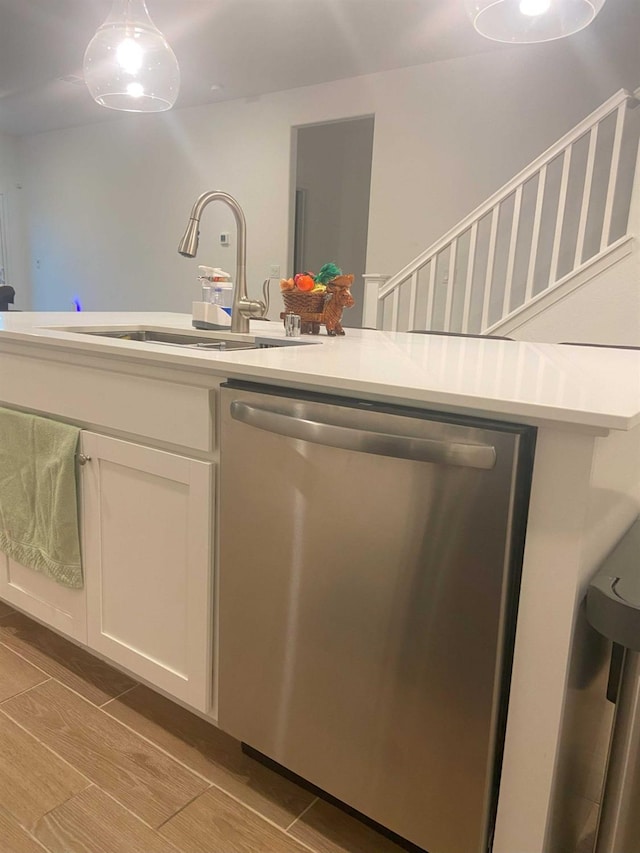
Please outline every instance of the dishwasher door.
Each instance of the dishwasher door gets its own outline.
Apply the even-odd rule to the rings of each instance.
[[[231,384],[222,390],[221,520],[219,614],[219,724],[224,730],[382,825],[432,853],[480,853],[490,846],[504,727],[534,430],[458,419],[456,423],[409,409],[381,410],[372,404],[260,393]]]

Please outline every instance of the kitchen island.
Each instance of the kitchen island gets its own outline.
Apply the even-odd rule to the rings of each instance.
[[[268,348],[215,352],[86,334],[80,330],[151,328],[189,331],[190,316],[170,314],[48,314],[0,313],[0,401],[6,406],[61,419],[83,428],[82,453],[90,460],[82,469],[85,572],[96,566],[106,580],[107,598],[100,601],[87,576],[88,600],[48,608],[43,590],[20,600],[24,578],[15,566],[16,583],[7,580],[0,596],[214,721],[217,714],[215,485],[220,454],[218,437],[220,384],[230,379],[452,414],[534,426],[537,432],[503,758],[493,845],[493,853],[564,853],[574,845],[598,795],[603,753],[593,743],[605,739],[610,714],[603,699],[607,667],[606,649],[585,625],[581,607],[585,588],[595,568],[638,515],[640,503],[640,352],[493,340],[466,339],[349,329],[345,338],[304,337],[300,346],[287,346],[279,324],[252,321],[251,333]],[[157,625],[141,629],[136,600],[145,601],[150,576],[141,575],[138,588],[113,566],[126,564],[129,546],[115,516],[104,511],[120,505],[122,494],[151,495],[160,481],[177,483],[188,525],[175,539],[176,577],[167,578],[173,602],[183,606],[184,637],[166,646],[161,598]],[[175,488],[144,514],[131,501],[121,512],[141,522],[147,542],[173,505]],[[95,614],[106,610],[112,620],[107,630],[96,627]],[[111,476],[115,469],[138,472],[135,478],[121,482]],[[95,460],[102,460],[102,474],[94,474]]]

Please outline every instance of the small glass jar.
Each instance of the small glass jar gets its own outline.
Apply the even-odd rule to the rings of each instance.
[[[293,312],[289,312],[285,314],[285,336],[290,337],[300,337],[301,333],[301,317]]]

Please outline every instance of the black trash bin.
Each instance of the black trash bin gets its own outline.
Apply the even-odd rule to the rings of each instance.
[[[15,292],[14,288],[8,285],[0,285],[0,311],[9,311],[9,304],[14,304]]]
[[[613,666],[610,687],[616,706],[601,808],[594,853],[640,853],[640,519],[639,517],[600,568],[588,588],[586,606],[587,618],[594,628],[614,642],[613,662],[617,658],[620,664],[617,670]]]

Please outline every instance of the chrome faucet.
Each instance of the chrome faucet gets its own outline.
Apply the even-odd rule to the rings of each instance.
[[[233,293],[231,327],[231,332],[249,333],[249,318],[260,319],[266,317],[269,305],[268,288],[268,280],[264,282],[263,291],[265,302],[248,299],[246,276],[246,221],[241,207],[231,195],[221,191],[210,191],[202,194],[193,206],[185,233],[179,244],[178,252],[185,257],[195,257],[198,249],[200,218],[205,207],[212,201],[221,201],[232,210],[237,225],[237,245],[236,280]]]

